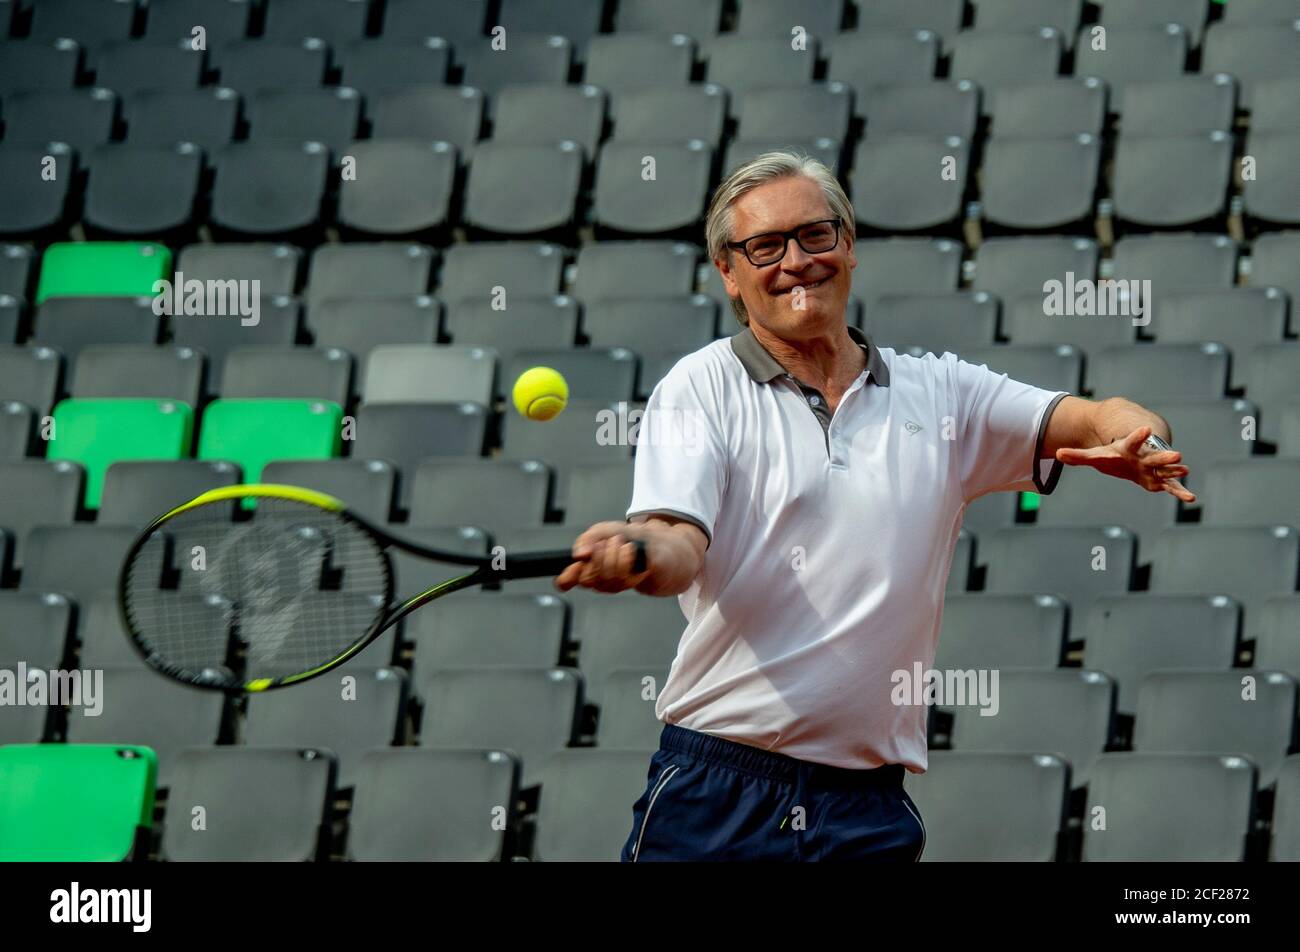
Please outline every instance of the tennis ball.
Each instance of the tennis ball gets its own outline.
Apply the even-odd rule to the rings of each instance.
[[[554,418],[566,407],[569,393],[567,383],[560,373],[550,367],[533,367],[521,374],[514,385],[512,393],[514,405],[520,414],[532,420],[545,421]]]

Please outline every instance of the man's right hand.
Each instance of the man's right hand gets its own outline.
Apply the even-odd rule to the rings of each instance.
[[[575,560],[555,578],[556,587],[564,592],[578,585],[610,594],[635,589],[649,595],[674,595],[686,590],[702,565],[707,538],[699,528],[689,521],[657,515],[636,523],[609,521],[594,524],[576,538],[572,551]],[[646,549],[646,570],[639,572],[633,571],[636,553],[635,541],[643,542]]]

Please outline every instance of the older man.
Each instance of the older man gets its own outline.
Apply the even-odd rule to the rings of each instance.
[[[1163,418],[1125,399],[1090,401],[1025,385],[949,354],[912,357],[876,345],[845,321],[855,257],[853,209],[832,173],[815,160],[777,151],[737,167],[718,188],[705,221],[708,247],[743,329],[682,359],[655,387],[642,422],[628,522],[597,523],[579,536],[557,586],[678,596],[687,624],[655,712],[665,724],[622,859],[917,860],[924,847],[924,825],[901,783],[905,772],[927,769],[926,707],[896,702],[895,675],[934,660],[947,575],[966,504],[989,491],[1052,490],[1063,464],[1083,465],[1192,501],[1177,479],[1186,473]],[[646,570],[634,572],[635,539],[646,543]]]

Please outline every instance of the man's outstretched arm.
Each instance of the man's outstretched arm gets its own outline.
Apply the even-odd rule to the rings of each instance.
[[[1145,442],[1153,434],[1168,443],[1173,439],[1167,422],[1157,414],[1131,401],[1118,397],[1095,401],[1066,396],[1052,413],[1044,440],[1043,457],[1056,459],[1064,464],[1090,466],[1107,475],[1130,480],[1153,492],[1168,492],[1189,504],[1197,498],[1179,482],[1189,471],[1178,451],[1156,449]]]

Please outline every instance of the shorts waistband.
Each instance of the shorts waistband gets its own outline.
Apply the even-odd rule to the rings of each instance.
[[[874,768],[853,769],[811,762],[670,724],[666,724],[661,732],[660,745],[663,749],[775,780],[793,783],[802,777],[805,783],[827,787],[884,787],[901,786],[906,770],[902,764],[889,764]]]

